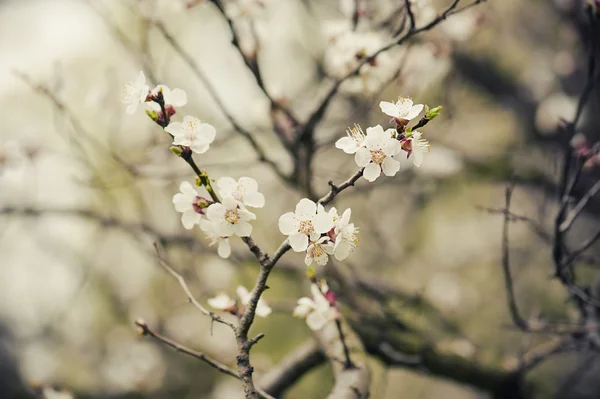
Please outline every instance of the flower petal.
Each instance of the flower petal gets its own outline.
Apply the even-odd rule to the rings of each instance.
[[[294,213],[289,212],[279,217],[279,228],[281,233],[285,235],[290,235],[298,232],[299,228],[299,223]]]
[[[190,230],[194,227],[195,224],[199,222],[200,216],[200,215],[196,213],[193,209],[186,211],[182,213],[181,220],[183,225],[185,229]]]
[[[325,326],[328,321],[326,317],[320,312],[315,312],[317,311],[313,312],[312,312],[307,316],[306,321],[307,324],[311,330],[316,331],[321,329]]]
[[[369,149],[363,147],[358,150],[355,154],[355,163],[360,167],[364,167],[368,165],[371,161],[372,159],[372,155]]]
[[[211,125],[206,123],[202,123],[201,125],[200,123],[199,133],[203,140],[211,144],[214,140],[216,135],[216,129]]]
[[[251,207],[260,208],[264,207],[265,203],[265,198],[263,194],[258,192],[247,194],[244,198],[244,204]]]
[[[175,136],[180,135],[183,126],[181,122],[172,122],[165,128],[163,129],[167,132],[170,133]]]
[[[311,217],[315,215],[317,210],[317,206],[316,203],[306,198],[302,198],[299,202],[296,207],[295,210],[296,215],[301,216],[306,216]]]
[[[193,210],[193,206],[191,201],[190,201],[188,197],[181,193],[178,193],[174,195],[173,199],[173,203],[177,212],[184,212],[188,210]]]
[[[209,206],[206,211],[206,214],[209,220],[214,221],[219,221],[224,220],[225,212],[226,214],[226,209],[224,205],[219,203],[214,203]]]
[[[228,258],[231,254],[231,247],[229,241],[229,239],[223,239],[219,241],[219,242],[217,251],[219,256],[223,258]]]
[[[240,285],[236,289],[236,293],[240,299],[240,301],[243,305],[247,305],[250,299],[250,292],[244,287]]]
[[[333,219],[330,214],[325,212],[321,212],[316,215],[313,219],[313,223],[314,231],[318,233],[325,233],[331,230],[334,226]]]
[[[177,88],[170,92],[169,99],[169,104],[173,105],[174,106],[183,106],[187,104],[187,95],[185,91],[181,89]]]
[[[382,165],[383,173],[387,176],[395,176],[395,175],[400,169],[400,163],[394,159],[390,157],[386,157],[383,162]]]
[[[351,138],[347,136],[343,137],[336,141],[335,146],[336,148],[341,149],[346,153],[348,154],[352,154],[356,152],[359,148],[357,143]]]
[[[424,105],[422,104],[419,104],[412,106],[410,110],[406,116],[405,119],[410,120],[414,119],[416,117],[420,114],[424,107]]]
[[[399,113],[398,109],[394,103],[381,101],[379,105],[382,112],[387,115],[392,117],[397,118],[399,117]]]
[[[235,179],[231,177],[222,177],[217,181],[217,185],[220,191],[223,196],[231,196],[233,192],[237,189],[237,183]]]
[[[379,177],[381,173],[381,169],[379,165],[374,163],[371,163],[365,167],[363,174],[364,178],[370,182],[374,181]]]
[[[239,236],[240,237],[247,237],[251,235],[253,229],[252,225],[244,221],[241,221],[236,224],[232,225],[233,231],[233,233]]]
[[[306,250],[308,246],[308,241],[309,241],[307,236],[301,233],[294,233],[289,236],[289,243],[293,250],[297,252],[302,252]]]
[[[250,193],[254,193],[258,191],[258,185],[257,181],[249,177],[242,177],[238,180],[238,184],[244,187],[246,193],[248,194]]]

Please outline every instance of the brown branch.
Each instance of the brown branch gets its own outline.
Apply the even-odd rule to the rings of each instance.
[[[244,62],[255,78],[258,86],[269,101],[273,109],[277,109],[283,112],[295,126],[299,125],[299,122],[296,117],[292,114],[290,110],[285,107],[271,96],[266,89],[264,82],[257,60],[256,54],[251,58],[246,55],[241,49],[239,36],[232,20],[227,14],[221,0],[210,0],[218,9],[227,22],[230,31],[232,35],[232,44],[237,50]],[[285,137],[280,138],[285,142]]]
[[[268,158],[265,151],[251,133],[238,123],[231,113],[227,109],[221,98],[217,93],[215,87],[211,84],[210,79],[206,76],[192,56],[182,48],[178,41],[169,33],[162,22],[154,21],[153,24],[175,51],[190,68],[195,76],[204,84],[207,90],[223,114],[239,134],[246,139],[256,153],[260,162],[267,164],[284,182],[290,183],[291,179],[279,167],[276,163]]]
[[[151,330],[145,322],[141,320],[138,320],[133,323],[138,327],[140,335],[149,336],[179,352],[203,361],[210,365],[212,367],[225,374],[239,379],[240,378],[236,371],[229,367],[211,358],[203,353],[194,350],[174,341]]]
[[[301,377],[309,371],[325,362],[326,358],[314,340],[309,340],[284,357],[281,361],[262,377],[259,384],[264,391],[276,397],[283,395],[287,389],[297,382]]]
[[[236,327],[233,323],[229,322],[214,314],[213,312],[209,311],[197,301],[191,292],[185,280],[182,275],[178,273],[171,267],[166,262],[161,255],[160,250],[156,242],[154,245],[155,247],[157,259],[160,265],[174,277],[179,283],[181,287],[187,296],[188,300],[192,304],[205,315],[210,317],[214,321],[228,326],[235,331]]]

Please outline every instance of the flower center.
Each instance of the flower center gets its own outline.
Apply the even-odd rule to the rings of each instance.
[[[308,236],[310,236],[314,230],[314,228],[311,222],[307,221],[301,221],[300,224],[299,232]]]
[[[227,210],[225,214],[225,220],[230,223],[232,224],[236,224],[239,222],[240,218],[237,208],[232,210]]]
[[[186,136],[188,137],[194,133],[198,128],[198,120],[194,118],[190,118],[184,122],[184,124],[183,128],[186,132]]]
[[[320,244],[313,244],[310,248],[310,256],[313,258],[317,258],[325,254],[325,250],[323,248]]]
[[[386,156],[384,152],[380,149],[376,150],[372,150],[370,151],[371,153],[373,162],[377,164],[381,164],[385,158]]]
[[[396,104],[399,113],[401,117],[404,116],[408,115],[412,107],[412,102],[413,101],[408,98],[399,98],[398,102]]]

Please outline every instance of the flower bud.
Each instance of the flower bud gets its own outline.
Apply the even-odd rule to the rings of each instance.
[[[183,154],[183,148],[182,150],[181,146],[171,146],[170,149],[170,151],[179,157]]]
[[[157,112],[152,110],[145,110],[146,114],[155,122],[157,122],[159,118],[159,116]]]
[[[440,115],[441,111],[443,107],[441,106],[439,106],[432,109],[426,111],[425,118],[425,119],[430,120],[431,120]]]

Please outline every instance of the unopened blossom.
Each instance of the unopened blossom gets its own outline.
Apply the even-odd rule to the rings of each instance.
[[[346,130],[347,136],[343,137],[336,141],[335,145],[337,149],[342,149],[345,153],[352,154],[356,153],[363,144],[366,137],[361,127],[356,123],[353,128],[349,128]]]
[[[231,196],[244,206],[259,208],[263,207],[265,203],[265,198],[263,194],[258,191],[258,183],[253,179],[249,177],[242,177],[236,181],[236,180],[231,177],[224,177],[216,181],[220,191],[223,196]]]
[[[306,250],[305,263],[308,267],[314,263],[316,263],[321,266],[325,266],[328,260],[328,256],[334,253],[334,244],[330,242],[329,237],[323,236],[316,241],[309,244]]]
[[[239,202],[229,195],[222,198],[222,203],[215,203],[209,206],[206,213],[209,221],[214,225],[214,232],[221,237],[228,237],[235,235],[242,237],[250,236],[252,232],[252,225],[248,222],[256,219],[256,215],[245,209],[239,207]]]
[[[337,316],[337,311],[335,307],[332,307],[328,299],[323,294],[321,290],[317,284],[311,284],[311,293],[312,297],[304,297],[299,299],[296,307],[293,312],[294,317],[306,318],[306,322],[309,327],[310,328],[315,331],[322,329],[328,322],[334,320]],[[324,289],[325,293],[328,290],[325,285]]]
[[[430,147],[429,143],[426,139],[422,137],[422,133],[417,131],[412,132],[412,137],[410,141],[410,153],[413,159],[413,164],[418,167],[421,165],[424,157],[424,154],[430,152]]]
[[[261,297],[257,303],[255,314],[260,317],[265,317],[269,316],[272,312],[272,310]],[[242,286],[237,286],[236,292],[239,298],[242,305],[247,306],[251,298],[251,294],[246,288]]]
[[[165,129],[165,131],[173,135],[173,145],[179,145],[190,148],[194,152],[200,154],[206,152],[209,148],[210,144],[214,141],[216,135],[216,131],[214,127],[207,123],[203,123],[197,118],[190,116],[185,116],[182,122],[171,122]]]
[[[322,207],[318,208],[316,203],[306,198],[302,198],[296,206],[295,212],[289,212],[281,216],[279,220],[279,228],[282,234],[289,236],[289,243],[293,250],[297,252],[305,251],[309,245],[309,240],[315,242],[324,234],[333,228],[334,223],[333,218],[330,214],[324,211]]]
[[[341,261],[347,258],[348,256],[356,247],[358,243],[358,237],[357,237],[359,230],[353,223],[350,223],[351,210],[349,207],[336,222],[334,230],[335,236],[335,241],[333,253],[337,260]]]
[[[364,167],[363,175],[365,179],[371,182],[376,180],[380,175],[382,171],[387,176],[393,176],[400,170],[400,163],[392,157],[396,156],[401,150],[401,146],[400,142],[392,137],[394,129],[383,130],[382,126],[378,125],[374,127],[367,128],[367,137],[364,142],[364,147],[362,147],[355,153],[355,162],[360,167]]]
[[[220,257],[224,258],[228,258],[231,254],[231,246],[229,240],[229,238],[220,236],[217,232],[215,223],[212,222],[206,219],[201,219],[199,223],[200,229],[205,232],[207,239],[210,241],[209,246],[217,245],[217,252]]]
[[[424,104],[413,104],[413,102],[410,98],[400,97],[397,102],[389,102],[381,101],[379,105],[383,113],[395,119],[405,121],[409,121],[415,118],[420,114],[424,107]]]
[[[205,213],[205,209],[209,206],[209,201],[199,195],[192,185],[188,182],[182,182],[180,185],[180,193],[175,194],[172,200],[175,207],[176,211],[182,213],[181,220],[183,225],[187,230],[192,229],[194,225],[199,223],[203,214]]]
[[[232,298],[228,295],[224,293],[220,293],[214,297],[207,300],[208,305],[215,309],[219,310],[228,311],[234,309],[236,303],[235,299]]]
[[[165,108],[170,107],[179,107],[183,106],[187,104],[187,95],[185,91],[181,89],[177,88],[172,90],[167,86],[163,85],[158,85],[153,89],[151,94],[155,96],[161,91]],[[157,112],[161,110],[160,105],[155,102],[152,102],[148,104]]]
[[[129,114],[134,114],[139,104],[145,102],[147,97],[149,93],[149,87],[146,83],[146,79],[143,71],[140,71],[134,82],[133,80],[126,83],[123,89],[122,96],[122,103],[126,105],[126,112]]]

